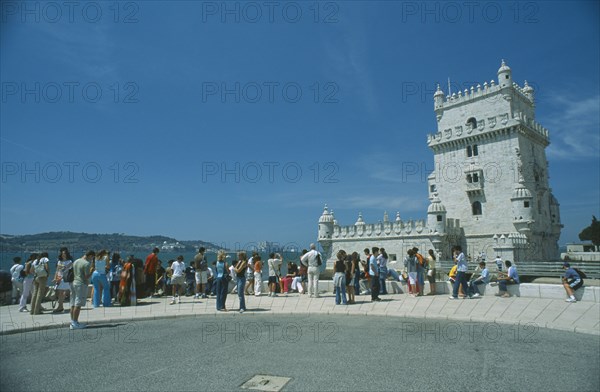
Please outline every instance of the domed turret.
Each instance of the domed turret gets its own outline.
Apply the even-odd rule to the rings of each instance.
[[[526,80],[525,79],[524,85],[523,92],[533,103],[534,99],[534,89],[530,86],[528,84]]]
[[[445,233],[446,215],[446,209],[438,197],[437,192],[433,196],[427,212],[428,216],[427,221],[427,226],[432,232]]]
[[[498,73],[498,80],[500,88],[511,87],[513,83],[512,78],[512,73],[510,67],[508,67],[504,61],[503,59],[501,65],[501,66],[498,70],[497,75]]]
[[[334,221],[334,217],[328,210],[327,205],[325,205],[324,210],[319,220],[319,241],[326,240],[331,240],[333,232]]]
[[[513,223],[518,231],[522,234],[528,234],[530,231],[530,227],[533,222],[533,209],[532,200],[533,198],[531,192],[524,185],[524,183],[521,179],[514,189],[511,198],[513,217]]]
[[[438,109],[438,108],[443,106],[443,100],[444,102],[445,95],[441,89],[439,83],[437,86],[437,89],[434,95],[434,109]]]
[[[355,224],[355,226],[363,226],[365,225],[365,221],[364,223],[362,216],[362,213],[359,212],[358,218]]]

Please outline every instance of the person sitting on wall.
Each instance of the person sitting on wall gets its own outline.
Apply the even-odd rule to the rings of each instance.
[[[470,281],[468,285],[468,293],[471,298],[475,298],[481,296],[478,286],[481,285],[486,285],[489,281],[490,275],[489,277],[489,272],[484,261],[479,262],[480,276]]]
[[[574,293],[576,290],[583,286],[584,281],[578,272],[573,268],[571,268],[569,262],[563,262],[563,268],[565,271],[564,275],[560,278],[569,298],[565,301],[571,303],[577,302]]]
[[[511,297],[507,290],[507,285],[519,284],[520,282],[516,267],[512,265],[512,264],[508,259],[505,262],[506,267],[508,268],[507,275],[502,274],[498,277],[499,293],[495,295],[505,298]]]

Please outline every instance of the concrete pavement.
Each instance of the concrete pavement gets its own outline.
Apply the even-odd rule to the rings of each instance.
[[[113,307],[92,309],[90,302],[81,311],[80,322],[95,325],[108,323],[202,316],[227,317],[251,317],[256,314],[289,315],[339,315],[358,316],[371,315],[389,318],[416,318],[524,325],[596,335],[600,335],[600,304],[595,301],[582,301],[575,303],[566,303],[564,299],[529,297],[500,298],[489,294],[476,299],[450,300],[447,294],[414,298],[405,294],[390,294],[382,296],[383,302],[372,303],[368,295],[357,295],[357,303],[352,305],[336,305],[332,292],[325,292],[318,299],[294,293],[273,298],[264,294],[260,297],[246,296],[247,313],[238,314],[238,298],[236,294],[229,294],[225,303],[230,312],[216,312],[215,298],[196,300],[191,297],[182,297],[182,304],[170,305],[170,297],[138,299],[138,307]],[[68,312],[61,314],[46,313],[34,316],[24,312],[19,312],[17,305],[0,307],[1,334],[7,334],[51,328],[68,327],[70,320]],[[49,302],[43,305],[49,308]]]

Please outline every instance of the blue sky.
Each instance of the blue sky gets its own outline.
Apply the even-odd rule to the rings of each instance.
[[[71,10],[63,3],[2,1],[1,48],[1,160],[0,233],[23,234],[60,230],[144,235],[163,234],[182,239],[201,239],[231,246],[265,240],[306,245],[317,237],[317,220],[327,202],[341,224],[353,224],[360,210],[368,223],[382,219],[383,211],[414,219],[424,219],[428,203],[426,177],[434,162],[425,138],[436,128],[432,97],[436,83],[463,88],[495,78],[501,59],[507,60],[517,84],[527,80],[536,89],[537,121],[550,130],[550,184],[561,205],[563,228],[560,244],[576,241],[578,232],[600,214],[599,2],[348,2],[278,2],[272,7],[263,2],[201,2],[183,1],[81,2]],[[406,175],[415,166],[418,174]]]

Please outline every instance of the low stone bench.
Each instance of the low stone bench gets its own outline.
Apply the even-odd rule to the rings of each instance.
[[[516,285],[507,285],[507,292],[512,296],[530,298],[567,299],[567,295],[563,286],[558,284],[547,284],[524,283]],[[600,287],[585,285],[575,292],[575,297],[579,301],[600,303]],[[408,285],[404,282],[400,282],[388,280],[386,283],[387,292],[391,294],[404,294],[408,293]],[[438,295],[448,294],[449,296],[452,291],[452,284],[448,281],[436,282],[436,291]],[[486,284],[488,285],[478,287],[482,296],[493,296],[499,292],[498,285]],[[334,290],[333,281],[329,280],[319,280],[319,291],[322,293],[333,293]],[[429,283],[425,282],[424,294],[427,294],[430,290]],[[268,292],[268,289],[267,282],[263,282],[263,292]],[[361,281],[361,291],[365,288]]]

